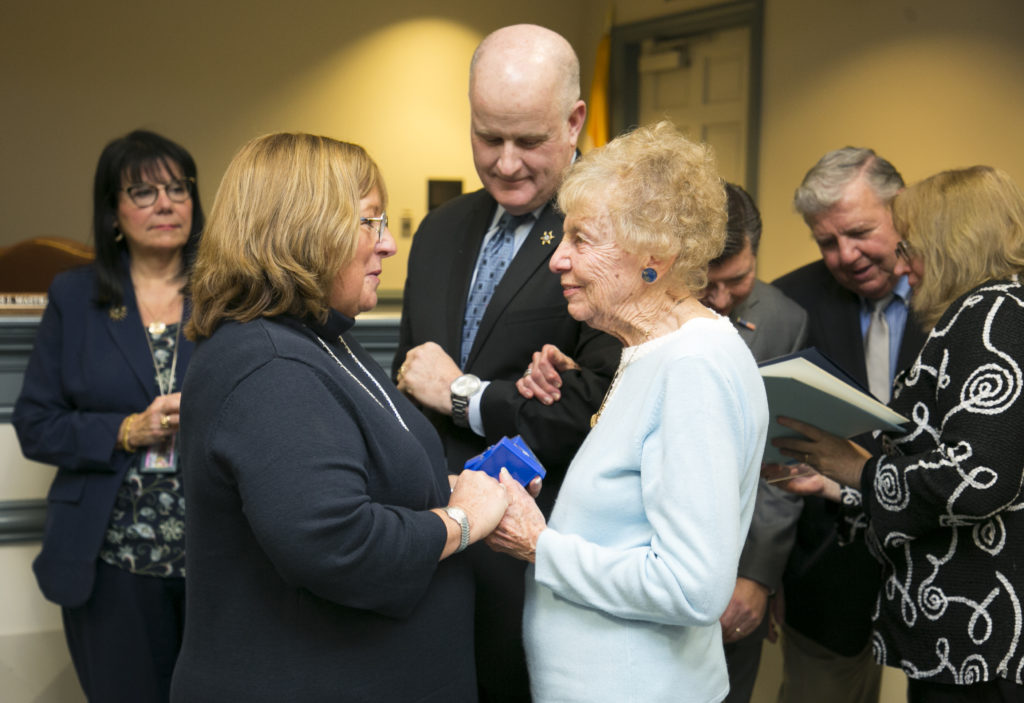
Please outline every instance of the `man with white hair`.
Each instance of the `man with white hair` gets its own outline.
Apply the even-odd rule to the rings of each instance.
[[[460,472],[464,462],[504,436],[521,435],[548,471],[538,503],[549,512],[566,467],[589,429],[589,418],[599,405],[620,357],[619,342],[570,318],[558,278],[548,270],[548,261],[562,235],[562,217],[551,202],[574,155],[587,110],[579,91],[579,62],[570,44],[556,32],[534,25],[514,25],[492,32],[478,46],[470,67],[471,142],[475,166],[485,189],[462,196],[430,213],[416,232],[410,254],[398,348],[393,366],[398,387],[416,401],[441,433],[451,473]],[[477,662],[481,701],[530,701],[521,637],[524,563],[480,546],[469,551],[477,580]],[[530,364],[532,353],[549,343],[569,353],[582,368],[561,373],[557,403],[523,398],[514,385]]]
[[[794,207],[804,218],[823,257],[779,278],[773,284],[806,309],[809,318],[808,345],[816,347],[887,403],[895,373],[913,363],[926,337],[909,307],[910,286],[906,279],[894,273],[899,235],[894,229],[889,204],[905,184],[899,172],[871,149],[848,147],[827,153],[809,170],[794,197]],[[784,678],[780,703],[818,700],[851,703],[874,703],[879,698],[881,669],[873,660],[870,642],[872,613],[880,586],[879,564],[868,552],[863,540],[841,547],[836,540],[836,504],[820,498],[806,497],[784,577],[785,623],[783,634]],[[857,439],[862,445],[873,441],[869,436]]]

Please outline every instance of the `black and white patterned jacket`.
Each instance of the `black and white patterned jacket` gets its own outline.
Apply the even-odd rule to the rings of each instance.
[[[951,305],[930,334],[914,366],[897,378],[891,407],[910,419],[906,434],[883,436],[886,455],[867,461],[862,478],[862,493],[844,488],[843,495],[846,539],[863,527],[870,548],[883,564],[884,579],[874,616],[873,648],[878,661],[901,669],[911,678],[962,685],[1002,678],[1022,684],[1024,599],[1024,392],[1024,289],[1016,276],[1010,280],[990,281],[973,289]]]

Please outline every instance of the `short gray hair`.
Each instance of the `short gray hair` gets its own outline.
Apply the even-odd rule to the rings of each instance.
[[[845,147],[827,153],[808,171],[794,195],[794,208],[804,217],[816,215],[834,206],[841,198],[847,186],[862,175],[878,199],[887,206],[905,185],[901,175],[891,163],[868,148]]]

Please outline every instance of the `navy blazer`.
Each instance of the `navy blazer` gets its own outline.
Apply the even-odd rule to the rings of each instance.
[[[52,601],[68,608],[83,604],[92,594],[97,559],[117,493],[133,456],[118,447],[118,431],[126,415],[144,410],[159,394],[152,358],[127,270],[123,280],[126,314],[122,320],[112,319],[107,308],[95,305],[96,277],[92,264],[60,274],[53,281],[12,420],[25,457],[59,467],[47,497],[48,507],[41,552],[32,565],[43,594]],[[182,379],[194,346],[182,336],[179,343],[176,379]]]

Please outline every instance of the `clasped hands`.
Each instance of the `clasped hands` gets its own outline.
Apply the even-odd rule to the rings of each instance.
[[[463,472],[455,481],[450,505],[457,505],[467,511],[471,526],[471,542],[479,539],[479,530],[488,535],[484,540],[492,550],[509,554],[518,559],[534,562],[537,539],[546,526],[546,521],[534,500],[542,486],[538,477],[525,488],[503,470],[499,480],[507,501],[504,512],[500,512],[501,503],[492,496],[480,498],[487,491],[478,484],[472,491],[469,485],[494,480],[477,472]],[[397,388],[431,410],[448,415],[452,413],[450,385],[462,372],[454,360],[435,342],[428,342],[409,349],[396,375]],[[515,383],[523,398],[535,398],[546,405],[560,400],[561,371],[581,368],[553,345],[546,345],[539,351],[534,353],[526,374]],[[465,476],[467,480],[464,491],[459,488]]]
[[[451,499],[449,505],[461,507],[469,516],[470,528],[470,541],[475,542],[482,538],[491,549],[530,562],[534,561],[537,541],[541,532],[546,528],[546,522],[534,500],[541,490],[541,480],[537,476],[526,489],[503,468],[498,481],[480,471],[466,470],[453,479]]]

